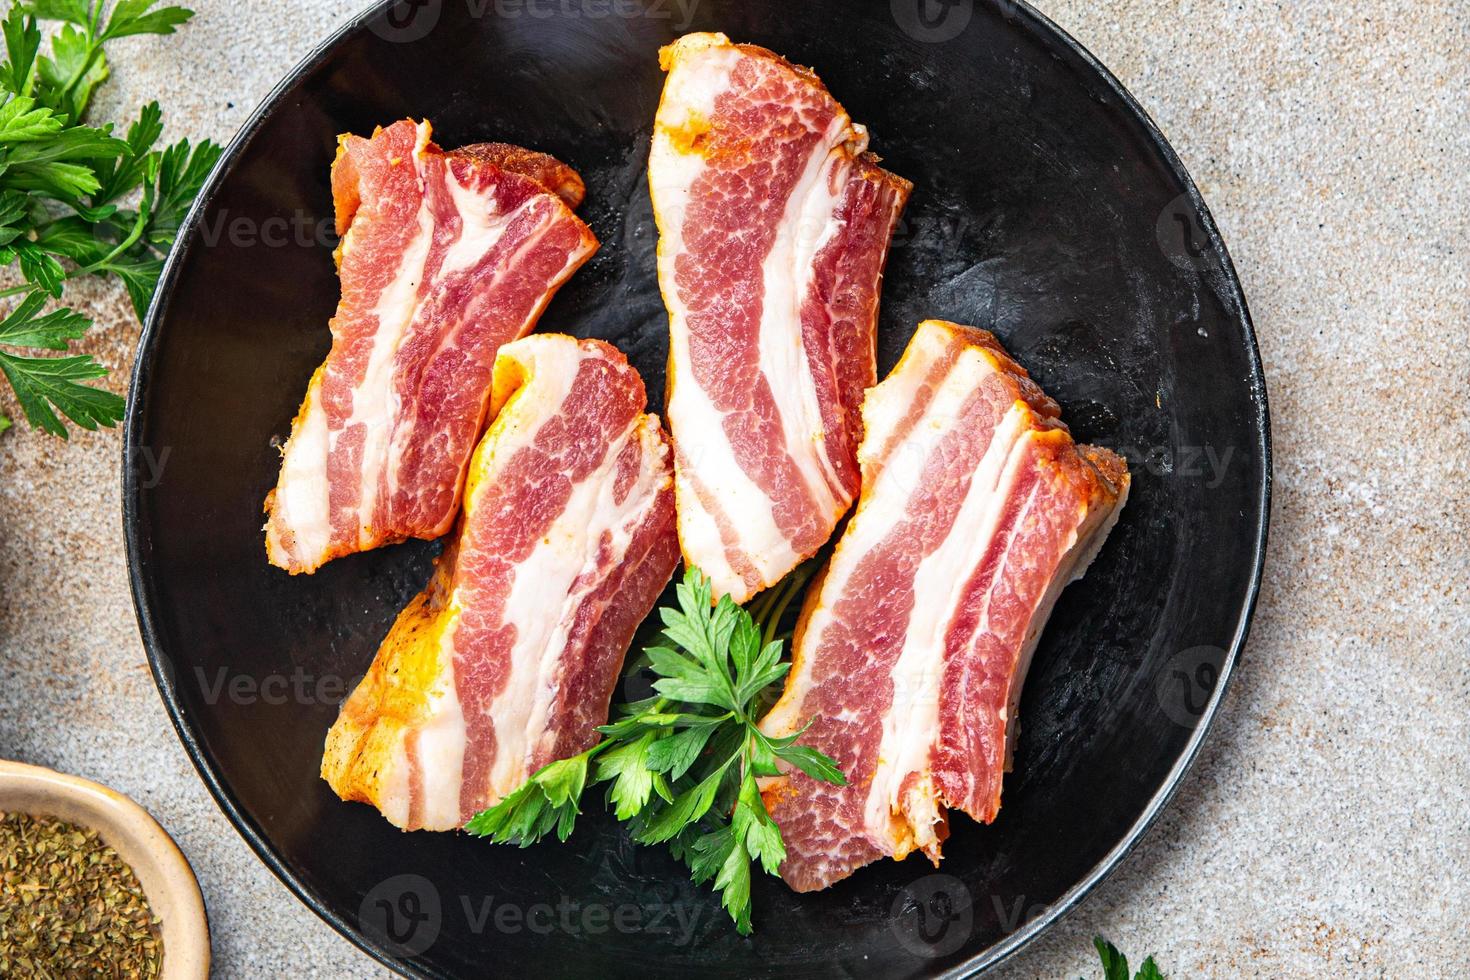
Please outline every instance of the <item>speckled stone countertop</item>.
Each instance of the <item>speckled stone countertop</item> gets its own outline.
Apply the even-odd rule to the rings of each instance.
[[[1110,67],[1150,111],[1197,180],[1229,245],[1253,312],[1270,388],[1276,458],[1271,550],[1254,631],[1216,727],[1181,792],[1139,849],[1062,924],[997,971],[1004,978],[1097,976],[1089,937],[1101,931],[1137,960],[1150,951],[1172,977],[1470,976],[1470,636],[1470,418],[1470,285],[1470,57],[1470,5],[1377,0],[1361,4],[1129,0],[1104,4],[1042,2],[1044,10]],[[381,975],[381,970],[306,909],[259,863],[216,807],[177,742],[146,668],[128,593],[119,520],[119,432],[79,433],[68,445],[18,427],[0,437],[0,755],[88,776],[127,792],[160,818],[195,865],[211,912],[217,968],[223,976]],[[119,41],[96,117],[118,118],[159,97],[172,136],[227,138],[281,75],[358,7],[358,0],[192,0],[199,14],[181,37]],[[119,391],[139,332],[119,289],[82,285],[78,304],[100,324],[83,345],[108,363]]]

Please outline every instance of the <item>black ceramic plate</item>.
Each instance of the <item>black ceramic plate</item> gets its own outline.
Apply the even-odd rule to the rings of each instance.
[[[306,60],[249,120],[205,190],[169,262],[140,347],[126,426],[124,521],[138,616],[156,678],[179,734],[217,800],[264,861],[316,912],[385,964],[422,975],[708,976],[965,974],[995,963],[1056,920],[1111,869],[1159,814],[1200,745],[1246,633],[1263,557],[1270,475],[1266,393],[1243,299],[1223,244],[1181,164],[1133,100],[1084,50],[1024,4],[975,0],[499,0],[421,0],[361,17]],[[365,670],[396,612],[426,579],[434,545],[414,543],[335,561],[313,576],[290,578],[263,560],[261,500],[277,476],[278,451],[312,368],[324,357],[337,290],[326,232],[334,135],[410,116],[430,116],[442,145],[500,139],[553,153],[582,172],[590,189],[584,212],[604,247],[556,298],[541,324],[620,345],[656,394],[663,389],[666,323],[656,287],[645,157],[661,81],[657,48],[687,30],[719,30],[808,64],[873,136],[873,148],[916,187],[888,265],[881,318],[880,374],[892,365],[918,319],[935,316],[989,327],[1060,403],[1077,436],[1125,452],[1133,467],[1132,497],[1098,562],[1062,597],[1039,648],[1021,706],[1021,737],[999,820],[985,827],[958,816],[939,872],[916,859],[877,864],[824,892],[797,897],[774,878],[755,883],[755,937],[739,938],[716,902],[663,852],[633,847],[609,819],[588,816],[568,843],[517,851],[452,834],[400,834],[366,806],[340,803],[317,776],[323,739],[346,687]]]

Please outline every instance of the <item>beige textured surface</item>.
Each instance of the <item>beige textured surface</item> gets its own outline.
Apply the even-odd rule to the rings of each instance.
[[[1469,670],[1470,492],[1467,247],[1470,158],[1470,8],[1463,4],[1157,2],[1045,3],[1045,10],[1110,66],[1151,112],[1197,179],[1231,248],[1254,315],[1270,383],[1276,452],[1276,499],[1270,561],[1254,633],[1217,728],[1179,797],[1137,852],[1074,915],[1000,971],[1006,978],[1097,975],[1087,938],[1100,930],[1137,958],[1151,950],[1172,976],[1455,976],[1470,973],[1464,924],[1470,917],[1470,674]],[[376,967],[307,911],[258,863],[213,804],[173,735],[147,672],[128,597],[119,529],[119,434],[82,435],[66,445],[18,428],[0,438],[0,754],[100,779],[140,800],[175,836],[198,870],[212,918],[222,975],[375,975]],[[193,0],[200,13],[183,38],[126,40],[97,112],[106,119],[159,96],[172,135],[227,137],[280,75],[354,9],[355,2]],[[103,326],[86,344],[121,372],[139,332],[117,290],[101,288],[80,294]]]

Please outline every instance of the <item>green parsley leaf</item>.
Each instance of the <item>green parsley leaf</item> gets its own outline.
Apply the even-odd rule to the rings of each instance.
[[[752,660],[743,680],[737,685],[736,696],[739,701],[749,701],[768,688],[785,677],[789,670],[789,663],[781,659],[783,644],[777,640],[766,644]]]
[[[114,9],[103,34],[104,40],[133,35],[146,34],[166,35],[174,33],[175,29],[193,17],[193,11],[182,7],[170,6],[150,10],[158,0],[119,0]]]
[[[161,109],[156,101],[143,106],[138,119],[130,125],[125,138],[126,150],[113,159],[102,160],[95,168],[100,187],[92,196],[93,205],[103,205],[115,200],[140,186],[146,175],[150,151],[162,134],[163,128]]]
[[[1150,955],[1141,965],[1135,976],[1135,980],[1164,980],[1163,975],[1156,964],[1154,958]]]
[[[107,241],[99,237],[98,223],[73,215],[47,223],[36,234],[35,242],[36,246],[51,254],[69,259],[81,267],[100,261],[112,249]]]
[[[145,317],[164,264],[163,258],[145,256],[140,258],[121,258],[106,262],[102,268],[121,279],[127,291],[136,315],[141,322]]]
[[[775,748],[774,753],[777,758],[794,766],[810,777],[839,786],[845,786],[848,782],[831,758],[807,746],[794,745]]]
[[[702,884],[714,877],[736,848],[735,832],[731,825],[725,824],[715,830],[700,834],[691,841],[681,856],[690,867],[692,880],[697,884]]]
[[[41,20],[52,20],[69,22],[87,28],[94,25],[94,0],[25,0],[15,5]]]
[[[757,729],[752,729],[748,749],[748,768],[757,776],[766,777],[779,775],[780,771],[776,763],[776,759],[769,740]]]
[[[39,166],[29,166],[25,168],[12,168],[0,181],[6,189],[32,193],[66,202],[89,193],[98,186],[93,171],[84,165],[58,162]]]
[[[53,136],[64,128],[66,122],[47,107],[37,105],[33,98],[16,95],[0,106],[0,143],[38,142]]]
[[[732,824],[737,841],[741,841],[751,859],[759,860],[767,874],[776,875],[786,853],[779,829],[767,811],[760,795],[754,772],[747,772],[742,782],[732,818]]]
[[[646,764],[653,772],[665,774],[669,780],[678,780],[692,767],[707,744],[714,729],[714,724],[703,724],[685,729],[667,737],[654,740],[649,747],[646,757]]]
[[[38,58],[38,82],[34,89],[40,101],[64,115],[69,122],[78,122],[88,107],[93,91],[110,76],[110,69],[101,47],[101,42],[69,22],[51,37],[51,55]]]
[[[1127,959],[1116,947],[1100,936],[1094,936],[1094,945],[1102,962],[1104,973],[1104,980],[1130,980]]]
[[[716,875],[713,887],[721,894],[722,905],[729,913],[735,922],[737,931],[742,935],[748,935],[752,932],[750,887],[750,856],[740,844],[738,831],[732,830],[732,845]]]
[[[22,274],[31,285],[56,298],[61,296],[65,271],[59,262],[34,243],[23,241],[18,241],[11,247],[20,263]]]
[[[597,759],[597,781],[613,780],[608,799],[614,804],[618,819],[627,820],[643,809],[653,791],[653,774],[648,762],[649,752],[657,733],[650,730],[632,742],[614,744]]]
[[[46,299],[40,293],[31,293],[4,320],[0,320],[0,344],[22,347],[30,347],[61,351],[67,348],[68,341],[80,338],[92,324],[86,318],[68,309],[58,309],[42,316],[36,316]]]
[[[28,141],[8,148],[7,158],[12,171],[21,166],[36,168],[57,161],[94,160],[117,156],[128,148],[125,142],[110,135],[110,127],[98,128],[74,126],[60,131],[52,138],[42,141]]]
[[[578,812],[578,801],[586,785],[589,759],[601,746],[596,747],[568,759],[556,761],[541,769],[524,784],[503,799],[500,804],[475,815],[463,828],[472,835],[487,837],[498,843],[516,843],[525,848],[553,831],[563,841],[569,836]]]
[[[1100,936],[1095,936],[1093,941],[1103,965],[1104,973],[1104,980],[1130,980],[1129,965],[1126,957],[1112,944]],[[1144,961],[1132,980],[1164,980],[1164,976],[1151,955]]]
[[[705,815],[713,805],[721,782],[725,775],[725,770],[721,769],[710,774],[691,787],[676,795],[672,803],[656,813],[636,836],[641,843],[648,844],[664,843],[674,838],[688,825],[697,821]]]
[[[146,237],[149,243],[156,246],[166,246],[172,244],[188,209],[223,152],[223,148],[208,139],[191,148],[189,140],[182,140],[165,149],[159,160],[155,207]]]
[[[24,223],[29,215],[29,200],[26,195],[13,192],[0,193],[0,246],[6,246],[27,232]]]
[[[222,152],[215,143],[181,141],[161,151],[154,148],[163,133],[162,114],[156,102],[145,106],[123,139],[113,135],[111,125],[81,125],[95,89],[110,75],[104,45],[112,39],[141,34],[169,34],[193,15],[187,9],[147,0],[17,0],[0,21],[5,60],[0,66],[0,264],[17,264],[26,284],[2,292],[24,297],[0,324],[0,344],[64,351],[91,323],[68,309],[40,315],[45,297],[61,298],[67,280],[80,275],[114,275],[121,281],[138,316],[142,319],[154,293],[166,254],[192,201]],[[124,403],[118,395],[81,383],[106,373],[92,357],[34,357],[4,350],[0,367],[33,427],[64,436],[63,416],[87,428],[116,424]],[[37,19],[61,22],[45,51]],[[136,207],[121,203],[137,193]]]
[[[13,95],[23,97],[29,96],[33,85],[33,72],[41,41],[41,34],[35,20],[27,17],[21,5],[15,4],[11,9],[0,27],[3,31],[6,53],[6,63],[0,71],[0,86]]]
[[[90,356],[82,355],[54,358],[22,356],[0,351],[0,370],[9,382],[30,425],[66,439],[67,431],[51,409],[59,411],[74,423],[88,430],[95,430],[98,425],[112,425],[119,421],[125,408],[125,399],[114,393],[78,383],[106,376],[107,371]]]

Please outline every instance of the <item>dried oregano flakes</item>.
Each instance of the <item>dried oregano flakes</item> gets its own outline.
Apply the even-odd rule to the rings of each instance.
[[[132,868],[94,831],[64,821],[20,813],[0,813],[0,976],[30,977],[99,976],[126,978],[159,977],[163,952],[158,918],[154,915]]]

